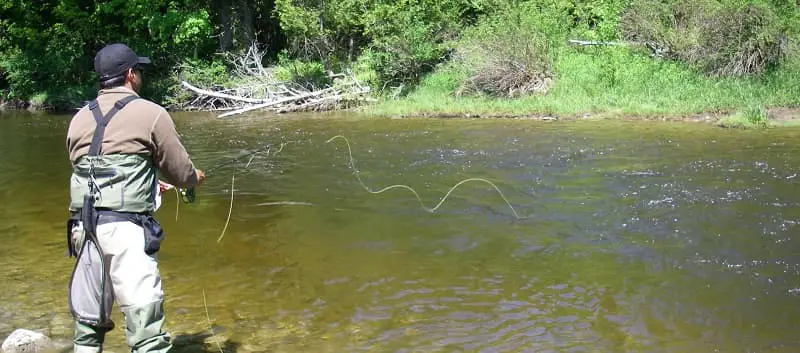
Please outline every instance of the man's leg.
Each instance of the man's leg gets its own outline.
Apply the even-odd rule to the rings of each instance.
[[[140,306],[123,308],[123,312],[125,317],[127,330],[126,335],[128,345],[132,347],[132,353],[168,352],[172,348],[170,338],[163,330],[164,318],[163,301],[158,301],[152,303]]]
[[[99,353],[103,351],[102,347],[106,333],[106,329],[97,328],[82,324],[76,321],[73,341],[74,343],[73,348],[75,353]]]
[[[113,328],[113,323],[110,319],[110,313],[113,302],[112,283],[106,272],[105,297],[101,298],[101,279],[103,275],[101,258],[93,241],[85,242],[84,235],[79,227],[72,230],[73,245],[78,249],[82,249],[71,277],[69,299],[70,310],[75,317],[75,329],[73,338],[74,352],[79,353],[92,353],[101,352],[106,332]],[[101,299],[105,299],[104,304],[105,315],[101,316],[100,309]],[[101,323],[99,325],[87,323],[89,322]]]
[[[168,352],[172,347],[169,335],[163,331],[164,318],[163,303],[164,297],[161,285],[161,279],[156,258],[145,253],[144,233],[142,228],[130,222],[117,222],[104,225],[98,231],[100,241],[105,251],[113,255],[110,267],[111,280],[113,284],[115,296],[125,317],[126,327],[126,340],[133,353],[139,353]]]

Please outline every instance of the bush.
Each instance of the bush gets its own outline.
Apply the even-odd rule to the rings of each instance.
[[[580,38],[586,40],[591,40],[608,41],[618,39],[620,14],[629,6],[630,0],[595,0],[591,1],[569,0],[563,3],[567,11],[570,15],[571,31],[571,35],[575,38]]]
[[[694,0],[663,2],[651,0],[636,0],[623,15],[621,22],[623,39],[646,43],[660,56],[685,62],[712,76],[735,76],[759,75],[785,58],[789,50],[787,28],[770,5],[755,3],[748,3],[740,6],[733,3],[725,3],[712,0]]]
[[[332,85],[332,82],[325,69],[322,63],[318,62],[307,62],[299,60],[290,60],[285,55],[281,55],[277,66],[275,69],[275,78],[282,81],[286,81],[294,83],[308,90],[313,91]]]
[[[321,61],[327,69],[335,70],[338,63],[344,63],[345,67],[355,58],[364,57],[374,74],[379,91],[391,86],[401,88],[418,83],[424,75],[431,72],[436,65],[446,60],[452,48],[452,41],[464,25],[508,2],[508,0],[441,0],[432,2],[425,0],[334,0],[328,1],[286,0],[275,0],[275,13],[288,40],[288,49],[292,57],[306,61]]]
[[[422,19],[423,14],[409,12],[399,17],[393,25],[398,32],[392,35],[377,37],[370,46],[373,56],[374,64],[379,80],[386,85],[395,85],[400,86],[417,84],[425,74],[432,72],[438,63],[445,61],[449,48],[443,43],[447,40],[448,32],[437,29],[438,24],[427,22]]]
[[[183,108],[183,104],[191,99],[195,94],[188,90],[181,85],[181,81],[186,81],[196,86],[204,89],[213,90],[226,88],[232,84],[232,76],[228,67],[222,60],[199,60],[187,59],[179,64],[174,75],[158,79],[155,78],[143,86],[146,91],[145,95],[157,101],[162,102],[168,107],[178,109]]]
[[[542,3],[527,2],[518,7],[512,8],[501,12],[477,26],[465,32],[464,37],[457,49],[456,56],[473,74],[467,78],[457,93],[476,93],[502,97],[513,97],[535,92],[546,92],[553,78],[552,65],[553,48],[561,45],[566,35],[567,12],[554,6],[541,8]]]
[[[379,77],[376,69],[375,54],[370,50],[364,50],[356,59],[353,63],[351,69],[352,73],[360,83],[374,88],[379,85]]]

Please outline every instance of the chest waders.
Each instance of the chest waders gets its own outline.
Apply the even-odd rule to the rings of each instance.
[[[146,251],[150,255],[158,250],[162,233],[161,228],[148,212],[140,213],[122,212],[104,207],[97,207],[98,202],[103,205],[115,203],[103,201],[103,189],[109,187],[106,198],[117,197],[120,201],[116,204],[125,206],[127,200],[124,194],[120,196],[113,193],[112,185],[120,183],[131,177],[129,170],[140,170],[149,168],[149,163],[138,169],[120,170],[112,168],[99,168],[95,165],[102,162],[101,148],[106,127],[113,116],[138,97],[131,95],[116,102],[111,110],[104,117],[100,111],[97,101],[93,101],[88,105],[97,123],[87,157],[89,161],[87,183],[82,205],[76,205],[79,201],[73,184],[72,216],[68,222],[67,238],[68,254],[77,258],[70,280],[68,300],[72,316],[81,324],[101,329],[110,330],[114,328],[114,324],[110,317],[110,310],[113,303],[113,297],[108,265],[109,259],[105,255],[98,239],[97,226],[106,223],[130,221],[144,228]],[[137,207],[142,207],[135,202],[127,202]],[[95,261],[99,261],[101,266],[96,266]],[[113,207],[124,210],[123,206]]]

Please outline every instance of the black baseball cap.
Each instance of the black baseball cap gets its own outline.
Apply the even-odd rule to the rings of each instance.
[[[134,51],[124,44],[120,43],[114,43],[103,48],[95,55],[94,64],[95,70],[99,75],[101,80],[105,80],[119,76],[125,73],[126,70],[140,64],[151,64],[149,57],[140,57]]]

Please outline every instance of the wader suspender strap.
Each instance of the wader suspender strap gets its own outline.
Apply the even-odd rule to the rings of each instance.
[[[89,156],[97,156],[100,154],[105,130],[111,118],[122,109],[130,102],[140,97],[134,95],[130,95],[117,101],[109,112],[104,117],[101,112],[97,100],[91,101],[88,106],[94,116],[96,123],[96,127],[88,153]],[[83,223],[85,231],[92,237],[96,235],[97,213],[94,207],[95,196],[98,191],[98,187],[95,183],[94,166],[94,162],[90,162],[90,166],[88,186],[88,194],[84,196],[84,202],[82,207],[80,219]]]
[[[110,120],[118,111],[122,109],[130,102],[140,97],[135,95],[131,95],[116,102],[111,110],[104,116],[101,114],[97,100],[94,100],[88,105],[93,114],[97,124],[89,150],[88,155],[91,156],[97,156],[100,152],[103,140],[105,129]]]

